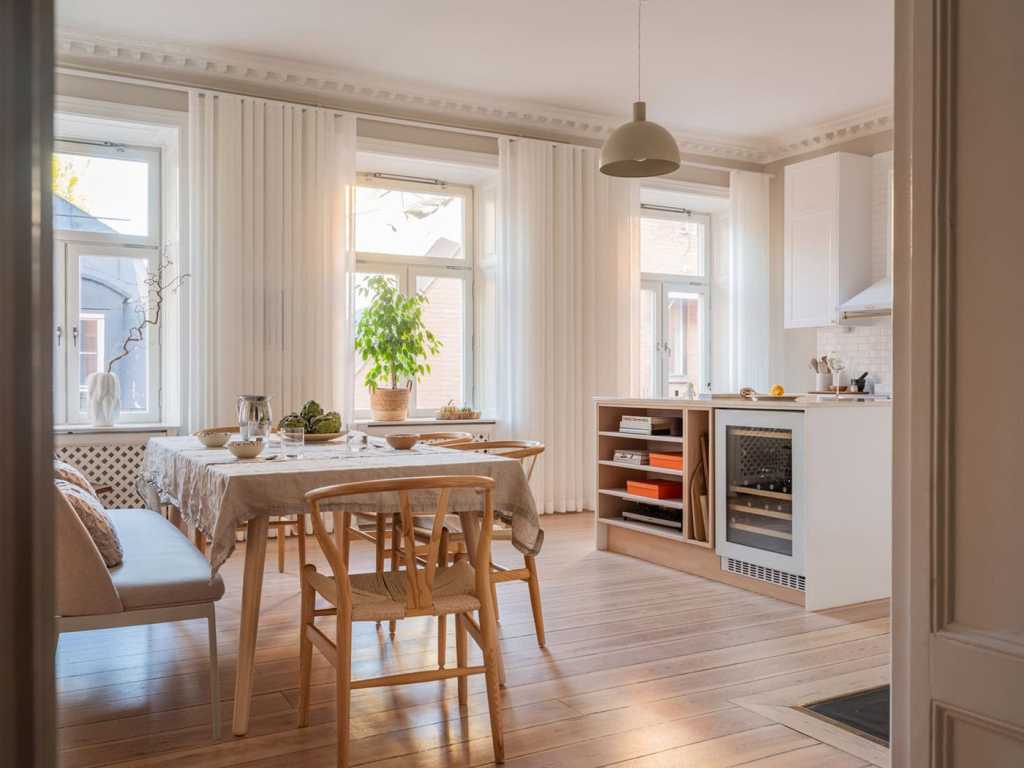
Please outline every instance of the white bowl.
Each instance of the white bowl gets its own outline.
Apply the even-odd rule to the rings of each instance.
[[[233,433],[229,432],[204,432],[200,431],[195,435],[205,447],[212,448],[219,448],[225,446],[230,439]]]
[[[227,443],[228,450],[235,456],[240,459],[249,459],[256,458],[262,451],[264,446],[262,441],[257,440],[243,441],[239,440]]]

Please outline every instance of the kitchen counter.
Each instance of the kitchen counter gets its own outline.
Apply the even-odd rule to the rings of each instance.
[[[820,408],[836,408],[891,407],[893,400],[889,397],[866,395],[861,396],[840,394],[838,399],[832,395],[798,395],[796,400],[750,400],[738,397],[717,396],[712,398],[685,399],[677,398],[654,398],[648,399],[595,397],[595,404],[612,404],[626,407],[669,408],[683,407],[778,410],[790,410],[801,411]]]
[[[733,396],[698,399],[595,398],[595,535],[597,548],[630,555],[819,610],[888,597],[890,590],[892,424],[890,398],[803,394],[794,400],[748,400]],[[623,417],[664,418],[670,425],[669,432],[649,435],[622,428]],[[658,454],[659,464],[636,462],[631,454]],[[776,476],[783,478],[786,486],[760,485],[762,476],[774,484]],[[707,459],[706,486],[696,472]],[[664,463],[676,455],[679,465]]]

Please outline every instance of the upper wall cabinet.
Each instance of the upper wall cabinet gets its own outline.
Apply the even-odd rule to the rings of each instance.
[[[835,153],[788,166],[785,170],[785,264],[784,268],[785,290],[784,324],[786,328],[819,327],[837,323],[837,306],[868,286],[871,281],[871,157],[845,153]]]

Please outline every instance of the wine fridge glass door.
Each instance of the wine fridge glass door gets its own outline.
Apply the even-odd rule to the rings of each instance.
[[[792,573],[803,574],[801,501],[802,495],[802,412],[719,410],[716,414],[716,541],[719,554]]]

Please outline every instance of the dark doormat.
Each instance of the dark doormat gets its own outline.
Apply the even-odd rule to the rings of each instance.
[[[890,706],[890,686],[886,685],[881,687],[858,692],[802,706],[819,716],[832,721],[847,729],[889,747]]]

